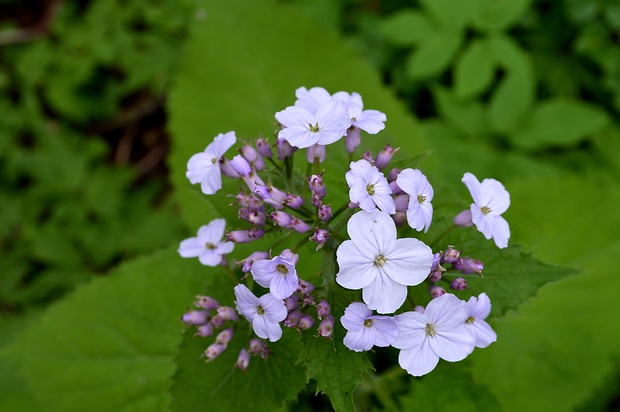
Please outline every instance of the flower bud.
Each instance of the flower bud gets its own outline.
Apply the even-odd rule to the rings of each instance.
[[[209,362],[213,360],[219,356],[227,347],[228,346],[224,344],[220,344],[216,342],[208,346],[203,355],[204,356],[206,357],[206,362]]]
[[[318,193],[312,193],[311,198],[311,203],[317,208],[321,208],[319,207],[323,204],[322,201],[324,197],[324,196]]]
[[[454,218],[453,223],[458,226],[460,226],[469,227],[473,225],[472,218],[471,210],[470,209],[466,209],[461,212]]]
[[[375,159],[375,166],[380,170],[384,169],[388,165],[392,158],[399,150],[399,148],[394,149],[387,143],[386,147],[381,150],[377,155]]]
[[[327,230],[323,229],[315,229],[315,231],[311,237],[308,239],[311,241],[318,243],[317,249],[315,250],[319,250],[325,243],[331,235]]]
[[[407,222],[407,217],[405,212],[396,212],[395,214],[391,216],[395,223],[397,227],[403,227]]]
[[[198,295],[195,298],[198,300],[194,303],[196,307],[200,307],[207,310],[214,310],[221,305],[214,299],[208,296],[204,296]]]
[[[215,342],[223,345],[227,345],[229,343],[233,336],[233,330],[232,328],[228,328],[220,332],[216,338]]]
[[[310,190],[314,193],[321,194],[319,195],[325,196],[326,194],[326,188],[321,174],[316,174],[311,176],[308,180],[308,186]]]
[[[293,209],[298,209],[303,203],[303,199],[301,196],[294,194],[288,193],[287,196],[285,203],[290,207]]]
[[[279,256],[287,260],[293,264],[294,265],[298,264],[299,259],[299,255],[293,252],[289,249],[284,249],[280,254]]]
[[[396,167],[394,168],[392,168],[389,172],[387,178],[389,182],[394,181],[395,181],[398,176],[402,170],[400,168]]]
[[[311,306],[315,305],[316,302],[315,301],[313,297],[310,293],[307,293],[303,295],[302,302],[302,307]]]
[[[240,176],[234,169],[230,161],[224,157],[222,157],[219,161],[220,170],[223,175],[227,177],[234,178],[240,178]]]
[[[296,290],[297,293],[305,294],[310,292],[314,290],[314,285],[302,279],[299,279],[298,284],[298,286]]]
[[[433,285],[429,287],[429,291],[430,295],[434,298],[436,298],[445,294],[446,292],[442,287],[434,285]]]
[[[351,126],[347,131],[345,138],[345,145],[347,153],[353,153],[357,147],[361,144],[361,129],[355,126]]]
[[[318,335],[322,337],[329,338],[332,336],[334,327],[334,316],[330,314],[323,318],[323,319],[320,323],[318,329]]]
[[[326,150],[325,145],[315,144],[307,148],[306,153],[307,161],[310,163],[314,163],[315,159],[318,159],[319,163],[321,163],[325,160],[326,154]]]
[[[242,270],[245,274],[251,271],[251,267],[254,262],[258,260],[267,259],[269,255],[268,254],[267,252],[263,252],[257,251],[258,252],[253,252],[252,254],[242,261],[237,263],[243,263]]]
[[[397,183],[395,179],[394,181],[390,182],[389,181],[389,186],[392,191],[392,194],[395,195],[403,194],[404,193]]]
[[[236,362],[234,366],[245,372],[247,369],[249,365],[250,358],[250,354],[247,352],[245,348],[242,348],[240,352]]]
[[[450,289],[455,290],[460,290],[458,291],[464,290],[469,288],[465,279],[460,277],[455,279],[450,283]]]
[[[259,228],[254,228],[249,230],[249,236],[251,241],[254,240],[261,238],[264,234],[265,233],[263,229]]]
[[[361,157],[361,159],[363,159],[367,161],[372,165],[374,165],[374,162],[372,154],[370,151],[366,151]]]
[[[433,283],[437,283],[441,280],[442,276],[442,271],[438,269],[435,269],[431,271],[428,277],[429,281],[430,281]]]
[[[262,137],[257,139],[256,143],[256,147],[260,156],[261,156],[265,158],[272,158],[273,153],[271,148],[267,139]]]
[[[319,208],[317,213],[320,220],[324,222],[329,220],[332,216],[332,209],[330,205],[328,205],[322,204]]]
[[[217,308],[217,315],[223,319],[224,320],[236,321],[238,318],[236,311],[231,307],[225,306],[221,306]]]
[[[249,213],[248,218],[247,220],[252,224],[258,226],[264,226],[265,224],[266,216],[264,212],[254,210]]]
[[[228,233],[225,235],[228,241],[231,241],[237,243],[247,243],[252,241],[253,240],[250,236],[250,234],[248,230],[235,230],[237,231],[232,231]]]
[[[211,318],[211,322],[214,327],[214,328],[218,328],[222,326],[225,322],[225,319],[221,316],[218,314]]]
[[[307,314],[305,314],[299,321],[297,327],[300,330],[307,330],[311,328],[313,326],[315,322],[314,318]]]
[[[457,250],[452,246],[448,244],[448,248],[442,253],[441,258],[441,263],[452,263],[456,262],[459,258],[461,252]]]
[[[207,323],[197,327],[197,330],[194,336],[207,337],[211,336],[214,332],[214,328],[212,323]]]
[[[208,310],[196,310],[185,313],[181,319],[181,321],[187,325],[200,325],[206,323],[208,320],[210,315]]]
[[[270,216],[275,226],[276,225],[284,228],[288,228],[290,225],[292,216],[288,213],[277,210],[273,212],[272,212]]]
[[[482,271],[484,267],[483,263],[479,260],[466,257],[467,258],[460,258],[453,263],[453,267],[458,270],[465,274],[472,274],[476,273],[482,276]]]
[[[402,194],[394,197],[394,201],[396,209],[396,211],[401,212],[406,212],[408,209],[409,202],[410,196],[406,194]]]
[[[425,308],[423,306],[417,305],[414,307],[414,311],[419,313],[424,314],[425,310]]]
[[[306,223],[300,219],[296,217],[292,217],[291,220],[291,224],[290,222],[289,228],[294,230],[300,233],[305,233],[309,231],[310,230],[310,226]]]
[[[282,139],[277,139],[276,143],[276,147],[278,158],[279,160],[283,160],[288,157],[292,156],[293,152],[294,152],[293,148],[286,140]]]
[[[299,297],[295,294],[294,294],[289,297],[283,300],[287,309],[289,312],[298,309],[298,303]]]
[[[290,328],[294,327],[298,327],[297,326],[300,320],[303,316],[303,313],[298,309],[293,309],[295,310],[290,311],[287,316],[283,321],[283,325]]]
[[[260,339],[256,338],[250,340],[250,352],[261,357],[263,359],[267,359],[271,351],[267,343]]]
[[[320,320],[324,317],[330,314],[330,307],[329,303],[325,300],[323,300],[317,304],[317,313],[319,320]]]
[[[235,155],[231,161],[231,166],[234,170],[236,172],[242,177],[249,177],[252,171],[251,167],[247,160],[240,155]]]

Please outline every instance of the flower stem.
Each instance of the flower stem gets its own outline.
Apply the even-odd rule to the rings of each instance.
[[[320,165],[319,158],[315,157],[314,160],[314,174],[317,175],[320,173]]]
[[[228,264],[222,266],[233,283],[235,285],[239,283],[239,281],[232,270],[230,268],[228,265]]]
[[[266,158],[278,171],[282,172],[283,171],[281,166],[275,162],[272,158],[268,157]]]
[[[345,202],[341,207],[332,214],[331,221],[332,221],[337,217],[343,212],[347,209],[349,208],[349,202]]]
[[[453,224],[452,225],[430,242],[429,246],[432,248],[444,237],[457,227],[457,225]]]
[[[293,232],[291,231],[290,231],[285,235],[283,236],[267,249],[268,250],[270,251],[278,246],[290,237]]]
[[[297,253],[298,250],[309,241],[309,237],[305,236],[301,241],[296,244],[292,250],[293,253]]]

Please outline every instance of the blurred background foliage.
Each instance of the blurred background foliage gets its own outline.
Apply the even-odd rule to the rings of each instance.
[[[384,388],[384,409],[391,395],[401,407],[438,410],[453,397],[452,388],[462,395],[462,409],[549,410],[618,410],[620,337],[615,298],[620,290],[616,263],[620,250],[620,3],[610,0],[279,0],[280,4],[312,18],[317,30],[332,30],[365,60],[415,121],[414,148],[435,150],[423,165],[431,180],[458,182],[465,171],[502,180],[514,199],[508,214],[514,241],[525,245],[542,261],[582,268],[583,274],[543,288],[538,298],[493,324],[504,340],[475,356],[472,368],[448,370],[408,384],[386,377],[361,387],[357,396],[368,401],[378,394],[367,388]],[[121,262],[175,243],[196,229],[183,224],[197,217],[180,216],[176,207],[190,208],[186,193],[173,193],[165,160],[170,148],[166,102],[194,21],[208,21],[209,11],[193,0],[66,1],[50,0],[28,1],[0,0],[0,281],[0,306],[3,326],[0,341],[7,342],[10,330],[21,329],[25,315],[37,312],[87,280],[102,275]],[[172,154],[169,162],[180,183],[184,158]],[[202,140],[191,143],[173,140],[174,148],[201,150]],[[465,395],[472,387],[463,384],[460,374],[476,383],[474,404]],[[211,91],[197,88],[196,93],[224,93],[214,78]],[[383,110],[377,94],[369,98],[373,108]],[[334,72],[332,90],[347,73]],[[307,62],[324,71],[319,58]],[[137,264],[155,272],[161,265]],[[213,107],[192,108],[197,116]],[[247,60],[271,58],[248,53]],[[441,376],[455,377],[448,388]],[[197,139],[211,138],[194,129]],[[239,27],[239,36],[253,36]],[[189,287],[178,295],[192,296]],[[432,391],[438,395],[431,399],[424,396]],[[301,404],[312,395],[301,395]],[[534,392],[534,385],[547,385]]]

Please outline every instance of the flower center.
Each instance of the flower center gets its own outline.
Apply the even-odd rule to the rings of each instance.
[[[205,246],[207,250],[214,250],[216,247],[213,243],[209,242],[208,243],[207,241]]]
[[[377,255],[374,261],[374,265],[379,267],[383,267],[383,265],[389,260],[383,255]]]
[[[427,324],[425,329],[426,331],[427,336],[434,337],[436,336],[436,332],[433,325],[431,324]]]
[[[257,309],[257,310],[258,315],[262,315],[266,312],[265,311],[262,306],[258,306]]]
[[[419,203],[421,204],[426,200],[426,196],[420,195],[418,195],[417,198]]]
[[[475,319],[473,316],[471,316],[466,319],[465,323],[472,324],[474,323]]]
[[[276,266],[276,270],[283,275],[284,275],[288,274],[288,270],[286,266],[283,264],[279,264]]]
[[[372,326],[373,322],[372,319],[366,319],[364,322],[364,326],[368,327]]]
[[[480,208],[481,212],[485,215],[486,215],[491,212],[491,210],[488,206],[484,206]]]
[[[366,188],[368,194],[372,196],[375,192],[374,188],[374,184],[368,184]]]
[[[320,128],[319,129],[318,121],[314,126],[311,124],[309,124],[309,131],[313,133],[315,133],[319,132]]]
[[[216,158],[212,158],[211,161],[214,166],[218,161],[218,159]]]

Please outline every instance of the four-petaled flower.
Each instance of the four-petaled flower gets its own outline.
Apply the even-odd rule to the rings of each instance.
[[[438,363],[440,358],[450,362],[460,361],[470,354],[474,348],[474,338],[465,325],[467,314],[465,303],[452,294],[445,294],[432,300],[427,306],[423,313],[416,311],[406,312],[395,317],[399,333],[398,337],[392,346],[401,350],[399,356],[399,365],[413,376],[422,376],[433,370]]]
[[[510,202],[510,196],[502,184],[498,181],[494,179],[484,179],[481,183],[472,173],[465,173],[462,180],[469,190],[474,201],[470,208],[473,222],[486,239],[493,239],[499,248],[503,248],[507,247],[510,234],[509,226],[506,220],[500,215],[508,209]]]
[[[251,272],[256,282],[263,287],[268,288],[273,296],[279,299],[285,299],[292,295],[297,288],[299,280],[294,263],[282,256],[277,256],[270,260],[266,259],[255,261],[252,265]]]
[[[351,202],[359,204],[360,208],[366,211],[371,211],[376,209],[377,207],[386,213],[391,214],[397,213],[392,195],[392,191],[386,178],[376,167],[370,164],[367,160],[362,159],[355,162],[350,162],[350,170],[345,174],[345,178],[350,189],[349,194]]]
[[[222,262],[222,257],[231,252],[234,248],[234,243],[227,241],[222,241],[226,224],[225,219],[214,219],[207,225],[201,226],[197,232],[197,236],[183,240],[180,244],[178,251],[181,257],[188,258],[198,257],[200,262],[204,265],[209,266],[216,266]]]
[[[472,296],[466,303],[466,307],[468,314],[465,324],[474,337],[475,341],[475,347],[484,348],[497,340],[497,335],[490,326],[484,319],[489,315],[491,308],[491,303],[489,298],[485,293],[481,293],[477,298]]]
[[[358,352],[370,350],[373,346],[385,347],[390,346],[396,339],[398,335],[398,331],[395,320],[391,317],[385,316],[372,315],[372,311],[365,304],[358,302],[353,302],[347,308],[344,314],[341,318],[341,322],[347,332],[342,343],[350,349]]]
[[[351,240],[344,241],[337,250],[337,261],[340,269],[336,276],[336,282],[347,289],[362,289],[363,300],[369,308],[381,313],[393,313],[404,303],[407,293],[407,286],[416,285],[425,280],[429,273],[433,262],[433,254],[430,248],[421,241],[411,238],[396,239],[396,224],[387,214],[376,210],[369,212],[361,211],[352,216],[348,222],[347,229]]]
[[[221,174],[219,160],[225,153],[236,141],[236,136],[234,130],[225,134],[219,134],[206,148],[204,152],[195,154],[188,160],[186,176],[192,184],[201,183],[201,188],[202,192],[209,195],[217,192],[222,186]]]
[[[354,92],[350,94],[342,91],[335,93],[332,97],[334,100],[341,101],[347,105],[348,113],[351,120],[352,127],[355,127],[365,131],[370,134],[376,134],[385,128],[385,122],[387,119],[385,114],[376,110],[363,110],[363,102],[361,97],[358,93]]]
[[[431,202],[433,198],[434,192],[426,176],[416,169],[404,169],[398,175],[396,181],[397,185],[406,193],[410,196],[406,214],[408,223],[411,227],[419,231],[423,230],[427,232],[431,224],[432,219],[433,209]]]
[[[268,339],[273,342],[279,340],[282,335],[282,330],[280,324],[286,317],[288,312],[283,300],[275,298],[270,292],[258,298],[243,284],[235,286],[234,291],[236,298],[235,302],[237,311],[252,323],[254,331],[259,338]]]

